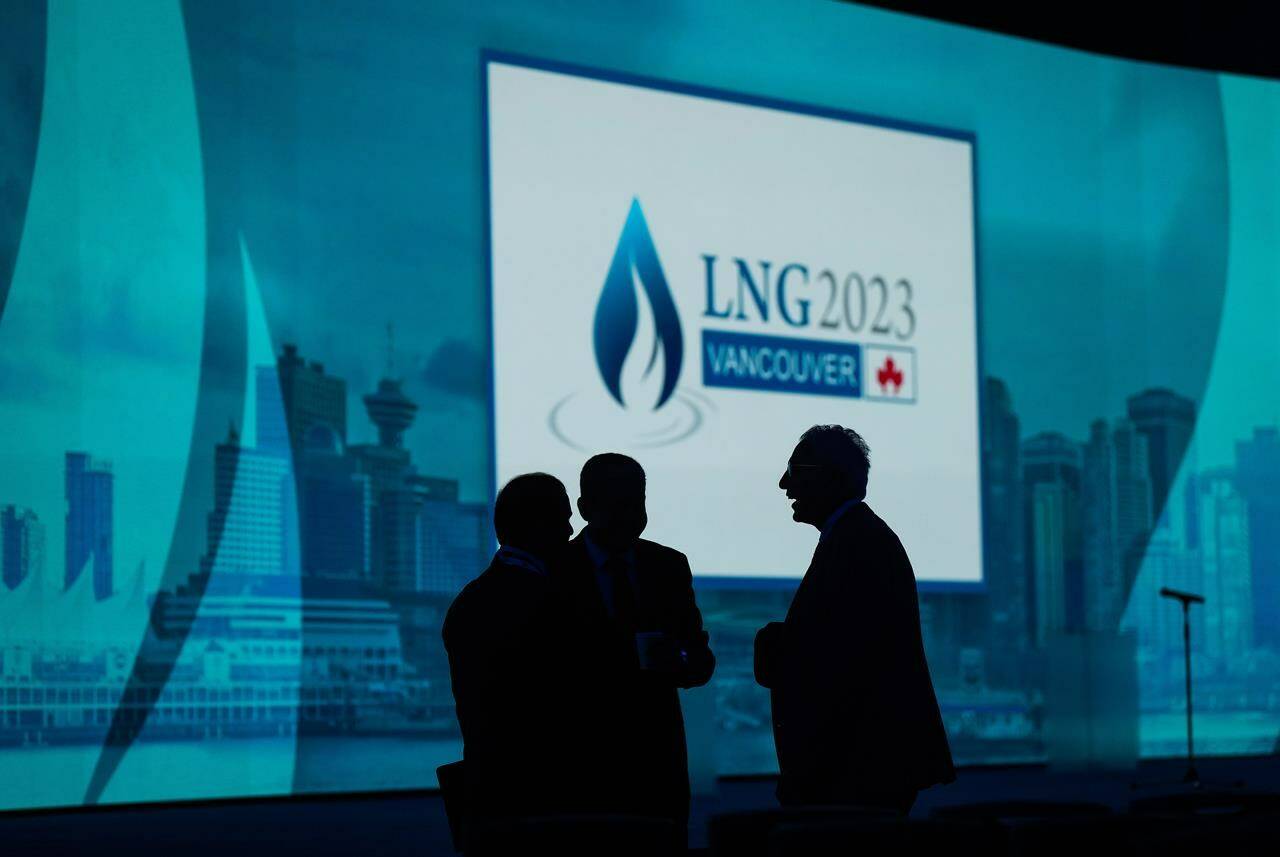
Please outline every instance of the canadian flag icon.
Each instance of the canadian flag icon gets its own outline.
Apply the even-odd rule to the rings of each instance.
[[[916,357],[914,349],[905,347],[891,347],[865,346],[863,354],[863,397],[869,399],[891,400],[910,403],[916,401]]]

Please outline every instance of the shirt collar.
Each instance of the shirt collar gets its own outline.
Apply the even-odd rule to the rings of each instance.
[[[505,564],[527,569],[543,576],[547,575],[547,568],[545,562],[527,551],[511,546],[501,546],[495,556],[496,560]]]
[[[827,519],[820,530],[820,542],[827,537],[839,519],[852,508],[863,501],[860,499],[851,499],[846,501],[836,508]]]
[[[582,540],[593,565],[599,571],[612,556],[625,561],[629,566],[634,566],[635,554],[633,549],[617,555],[613,555],[603,549],[592,539],[589,529],[584,530]]]

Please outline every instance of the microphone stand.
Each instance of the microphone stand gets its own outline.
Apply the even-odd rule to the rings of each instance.
[[[1189,612],[1192,603],[1204,603],[1204,596],[1183,592],[1165,587],[1159,591],[1160,596],[1176,600],[1181,604],[1183,621],[1184,665],[1186,711],[1187,753],[1187,768],[1182,781],[1196,789],[1202,785],[1195,764],[1193,734],[1193,719]]]
[[[1158,592],[1160,596],[1178,601],[1182,609],[1183,629],[1185,700],[1186,706],[1187,764],[1185,773],[1179,783],[1187,785],[1196,790],[1203,788],[1206,784],[1200,777],[1195,765],[1194,744],[1190,639],[1190,606],[1195,603],[1204,604],[1205,598],[1201,595],[1180,591],[1165,587]],[[1227,788],[1239,788],[1245,786],[1241,780],[1227,784]],[[1168,785],[1172,783],[1166,782],[1149,785]],[[1132,788],[1138,788],[1139,784],[1134,782]]]

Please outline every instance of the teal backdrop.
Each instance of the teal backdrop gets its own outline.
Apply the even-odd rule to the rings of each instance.
[[[460,755],[439,626],[452,595],[488,562],[490,474],[481,50],[494,50],[971,132],[977,139],[985,592],[921,595],[926,648],[957,762],[1110,765],[1184,750],[1180,614],[1160,586],[1206,593],[1193,615],[1198,754],[1275,754],[1280,736],[1280,434],[1280,84],[1103,57],[834,2],[246,2],[9,2],[0,36],[0,651],[0,768],[0,808],[435,786],[435,767]],[[719,666],[712,685],[685,698],[698,774],[775,771],[766,694],[750,677],[753,631],[784,613],[789,591],[698,586]],[[402,441],[378,435],[380,415],[409,401],[418,406]]]

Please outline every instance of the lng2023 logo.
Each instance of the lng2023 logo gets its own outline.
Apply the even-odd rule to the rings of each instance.
[[[682,364],[683,339],[678,312],[664,274],[638,199],[633,200],[597,306],[594,323],[594,346],[597,365],[608,392],[619,405],[627,406],[621,386],[624,363],[636,337],[639,321],[639,311],[633,272],[652,311],[654,333],[651,350],[642,377],[649,378],[661,358],[662,366],[660,394],[652,409],[661,409],[674,393]]]
[[[703,320],[716,326],[701,330],[702,387],[821,395],[912,404],[916,401],[915,350],[908,346],[811,339],[723,329],[718,324],[770,323],[771,318],[787,327],[870,333],[906,340],[914,334],[917,323],[910,280],[898,278],[892,286],[880,275],[866,279],[854,270],[838,275],[833,269],[794,262],[779,266],[769,260],[730,259],[737,290],[717,291],[718,255],[701,255],[705,279]],[[556,403],[548,417],[552,432],[564,443],[582,451],[598,445],[574,427],[594,426],[593,435],[607,433],[609,441],[639,448],[665,446],[685,439],[698,430],[716,406],[704,393],[678,386],[686,345],[679,312],[638,198],[633,199],[600,294],[593,325],[594,355],[610,408],[573,393]]]

